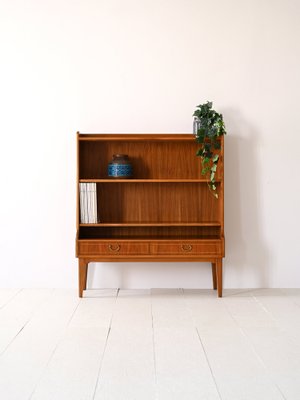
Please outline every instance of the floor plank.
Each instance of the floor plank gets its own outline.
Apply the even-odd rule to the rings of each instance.
[[[165,400],[178,400],[182,399],[191,400],[195,399],[200,400],[221,400],[212,375],[204,352],[196,330],[178,327],[164,328],[154,328],[155,357],[156,363],[156,375],[158,399]]]
[[[182,290],[163,290],[152,290],[152,306],[156,368],[156,375],[158,399],[165,400],[188,399],[205,399],[210,400],[220,399],[219,394],[209,367],[207,360],[185,300]]]
[[[152,309],[153,317],[153,324],[154,328],[161,328],[182,327],[193,329],[194,327],[193,321],[188,311],[183,295],[183,289],[152,289],[151,292]]]
[[[116,305],[116,311],[113,317],[112,324],[105,351],[95,394],[95,400],[130,400],[134,399],[155,400],[155,370],[154,365],[153,342],[151,306],[149,291],[137,291],[135,292],[123,290],[119,294]]]
[[[27,400],[33,391],[55,349],[68,323],[78,304],[78,298],[74,291],[67,291],[57,290],[43,303],[4,353],[0,359],[0,398],[7,400]]]
[[[135,327],[148,329],[152,330],[151,303],[150,295],[151,291],[149,290],[120,290],[112,323],[112,328],[117,329],[124,329],[125,331],[129,328],[133,328]]]
[[[281,391],[273,380],[271,375],[253,348],[251,343],[244,334],[238,325],[230,311],[230,306],[237,316],[244,304],[246,315],[251,315],[252,306],[255,307],[255,301],[251,298],[251,294],[246,296],[220,299],[213,297],[203,297],[196,292],[185,291],[185,297],[195,323],[217,386],[221,396],[222,400],[242,400],[262,399],[283,400],[284,398]]]
[[[264,309],[268,311],[277,322],[281,327],[285,327],[289,329],[300,327],[300,296],[288,296],[280,290],[275,291],[267,290],[262,291],[258,291],[254,296]]]
[[[253,299],[245,302],[246,299],[236,298],[232,301],[226,298],[226,304],[233,317],[253,347],[254,350],[268,372],[272,380],[284,397],[286,399],[295,400],[299,398],[300,388],[300,346],[299,342],[300,330],[299,319],[300,309],[297,303],[299,291],[262,290],[253,292]]]
[[[0,309],[2,308],[11,301],[13,297],[17,295],[21,290],[22,289],[0,289]]]
[[[248,339],[252,342],[253,347],[265,366],[273,381],[283,394],[285,399],[291,400],[295,400],[299,399],[300,389],[300,355],[299,330],[297,337],[295,336],[285,329],[273,327],[263,327],[249,328],[242,328]]]
[[[194,326],[201,330],[206,329],[220,330],[221,329],[235,328],[236,324],[228,311],[226,307],[224,298],[220,298],[216,297],[215,292],[210,291],[208,295],[206,291],[198,290],[184,290],[184,297],[189,314]]]
[[[0,357],[12,342],[22,330],[47,299],[49,299],[53,291],[49,289],[26,289],[19,291],[11,298],[9,297],[7,302],[0,310]],[[3,298],[7,292],[5,291]]]
[[[82,299],[71,320],[62,339],[59,343],[56,349],[31,397],[32,400],[52,400],[56,399],[71,400],[92,400],[97,381],[100,366],[105,346],[116,301],[117,290],[112,290],[98,293],[98,298],[92,297]]]

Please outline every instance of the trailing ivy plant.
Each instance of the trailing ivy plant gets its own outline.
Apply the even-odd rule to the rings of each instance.
[[[196,155],[201,157],[202,169],[201,173],[207,177],[209,173],[209,178],[208,185],[214,196],[218,199],[218,194],[216,190],[217,189],[215,179],[219,160],[219,156],[216,151],[221,148],[221,142],[217,139],[226,133],[225,124],[224,126],[223,116],[212,109],[213,103],[211,102],[206,102],[206,103],[198,105],[193,115],[194,117],[194,133],[196,141],[201,145],[196,154]]]

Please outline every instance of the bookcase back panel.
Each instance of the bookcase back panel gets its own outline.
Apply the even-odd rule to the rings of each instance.
[[[128,184],[108,183],[97,184],[99,219],[102,223],[109,223],[118,222],[122,223],[157,222],[161,223],[176,222],[214,222],[219,220],[219,200],[214,197],[210,192],[206,183],[132,183]]]
[[[133,167],[133,178],[138,179],[200,179],[204,177],[201,174],[201,159],[195,155],[199,146],[194,140],[188,141],[112,141],[106,141],[81,141],[79,144],[79,175],[80,179],[102,179],[107,178],[107,167],[114,154],[127,154]]]

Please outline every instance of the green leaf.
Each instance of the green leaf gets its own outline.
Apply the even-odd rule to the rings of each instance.
[[[201,144],[203,143],[205,138],[204,135],[199,134],[200,130],[199,129],[196,139],[196,141]]]
[[[219,159],[219,155],[217,153],[215,156],[214,154],[213,160],[212,158],[213,163],[217,163]]]
[[[216,172],[217,168],[217,166],[215,163],[211,168],[212,173],[213,172]]]

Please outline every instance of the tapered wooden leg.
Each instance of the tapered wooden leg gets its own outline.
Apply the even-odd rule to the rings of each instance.
[[[222,259],[217,259],[216,264],[216,269],[217,283],[218,297],[222,297]]]
[[[213,289],[216,290],[217,288],[217,282],[216,267],[216,263],[211,263],[212,267],[212,273],[213,285]]]
[[[88,263],[83,259],[79,259],[79,271],[78,269],[79,275],[79,297],[82,297],[83,295],[83,290],[87,289],[86,288],[87,276],[88,267]]]

